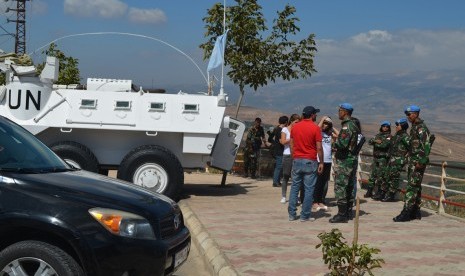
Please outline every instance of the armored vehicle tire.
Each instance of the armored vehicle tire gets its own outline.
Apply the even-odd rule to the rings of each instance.
[[[26,240],[28,241],[22,241],[9,246],[0,253],[0,275],[72,275],[81,276],[85,275],[82,269],[74,259],[64,251],[57,247],[40,241]]]
[[[135,183],[135,184],[149,189],[155,192],[163,194],[174,200],[178,200],[184,183],[183,169],[180,162],[174,154],[164,147],[153,145],[146,145],[134,149],[125,156],[119,167],[117,177],[124,180]]]
[[[77,168],[93,172],[99,172],[99,166],[98,161],[94,154],[85,146],[76,142],[70,141],[63,141],[51,145],[50,147],[54,152],[68,163]]]

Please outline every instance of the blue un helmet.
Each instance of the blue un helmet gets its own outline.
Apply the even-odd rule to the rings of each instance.
[[[339,105],[339,107],[348,111],[351,112],[353,111],[353,106],[349,103],[343,103]]]
[[[409,105],[411,106],[407,106],[404,111],[404,112],[407,116],[410,112],[420,112],[420,107],[416,105]]]
[[[381,132],[385,132],[383,131],[383,127],[387,127],[390,133],[391,129],[391,125],[389,121],[382,121],[380,127],[379,131]]]
[[[381,124],[381,126],[391,126],[391,123],[388,121],[382,121]]]
[[[397,126],[399,126],[400,125],[403,130],[404,130],[408,129],[409,125],[407,119],[403,118],[400,119],[395,122],[396,127]]]

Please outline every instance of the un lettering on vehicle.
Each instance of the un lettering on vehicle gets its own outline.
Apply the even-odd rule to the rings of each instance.
[[[10,88],[9,90],[8,100],[9,108],[12,109],[18,109],[24,104],[25,106],[25,110],[29,110],[33,106],[37,109],[35,110],[40,110],[41,98],[41,92],[40,90],[36,91],[36,93],[31,92],[31,90],[26,90],[24,94],[24,102],[22,100],[23,96],[23,91],[20,89],[17,90],[17,93],[12,94],[12,90]]]

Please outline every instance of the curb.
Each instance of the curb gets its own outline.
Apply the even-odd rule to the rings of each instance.
[[[212,275],[225,276],[239,276],[238,272],[234,268],[230,263],[226,256],[221,252],[220,248],[214,239],[210,235],[203,225],[189,206],[187,202],[181,200],[178,204],[180,207],[183,214],[185,223],[191,233],[192,240],[196,245],[199,250],[199,253],[203,256],[203,260]]]

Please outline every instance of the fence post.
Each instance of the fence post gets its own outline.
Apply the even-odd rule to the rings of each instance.
[[[360,180],[362,179],[361,164],[362,160],[361,157],[362,151],[360,151],[359,155],[356,157],[358,158],[357,169],[358,177],[356,177],[356,184],[358,189],[361,189],[361,182]]]
[[[446,170],[447,163],[448,162],[444,161],[442,162],[441,185],[439,199],[439,208],[438,210],[439,214],[443,214],[445,213],[444,206],[445,197],[446,187],[446,180],[447,175]]]

